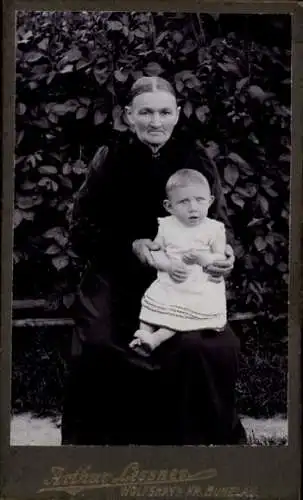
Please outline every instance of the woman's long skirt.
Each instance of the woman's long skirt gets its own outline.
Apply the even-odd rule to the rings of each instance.
[[[73,359],[66,389],[62,423],[62,444],[85,445],[211,445],[238,444],[245,443],[245,432],[236,412],[235,389],[239,365],[239,340],[228,326],[225,331],[219,334],[211,330],[188,332],[176,335],[161,345],[148,360],[141,359],[126,348],[121,348],[108,341],[98,346],[84,346],[81,354]]]

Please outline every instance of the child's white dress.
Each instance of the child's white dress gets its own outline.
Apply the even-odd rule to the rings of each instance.
[[[204,272],[201,266],[195,264],[187,266],[190,272],[188,278],[182,283],[175,283],[166,272],[158,271],[158,277],[147,290],[143,296],[140,316],[140,320],[152,325],[167,327],[177,331],[188,331],[202,329],[222,329],[226,324],[226,298],[225,283],[223,279],[218,283],[210,281],[208,274]],[[181,262],[184,254],[192,250],[210,252],[217,242],[225,242],[225,227],[221,222],[207,218],[202,221],[200,225],[191,227],[184,226],[173,215],[158,219],[159,229],[156,240],[160,243],[166,254],[170,258]],[[153,256],[157,261],[157,253],[161,261],[160,252],[153,252]]]

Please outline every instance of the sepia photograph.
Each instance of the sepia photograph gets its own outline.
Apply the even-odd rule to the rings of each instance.
[[[247,14],[182,12],[44,11],[17,10],[16,14],[15,65],[16,69],[12,333],[10,445],[17,446],[93,445],[98,446],[170,446],[205,445],[288,446],[288,340],[292,58],[290,14]]]

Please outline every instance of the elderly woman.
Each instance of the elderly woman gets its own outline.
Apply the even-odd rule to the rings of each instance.
[[[245,433],[235,410],[235,385],[238,373],[239,341],[228,326],[222,335],[209,330],[187,332],[176,335],[159,346],[148,359],[142,358],[128,347],[133,334],[137,327],[142,295],[155,277],[155,271],[151,264],[151,252],[158,248],[153,241],[157,231],[157,218],[165,215],[163,204],[167,180],[177,169],[188,168],[198,170],[207,178],[216,201],[211,208],[211,217],[222,221],[228,227],[225,204],[216,167],[208,158],[201,145],[191,138],[176,133],[180,111],[173,88],[167,81],[158,77],[142,77],[133,84],[125,111],[131,131],[115,145],[101,147],[92,161],[85,181],[75,199],[70,235],[74,249],[85,265],[74,310],[75,327],[71,368],[66,390],[62,423],[62,444],[89,445],[183,445],[236,444],[245,443]],[[207,269],[213,280],[227,275],[233,268],[234,258],[231,246],[226,247],[226,261],[216,263]]]

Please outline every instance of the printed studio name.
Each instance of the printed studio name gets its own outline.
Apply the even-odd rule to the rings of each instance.
[[[217,476],[217,471],[214,469],[206,469],[192,475],[187,469],[163,469],[159,470],[141,469],[137,462],[133,462],[126,466],[122,473],[118,476],[108,472],[103,472],[99,473],[91,472],[91,466],[82,466],[72,473],[67,473],[65,468],[61,467],[52,467],[51,471],[53,476],[49,479],[44,481],[45,486],[54,488],[64,486],[88,486],[92,485],[115,486],[121,486],[129,484],[152,483],[158,484],[165,483],[175,483],[210,479]]]
[[[115,488],[120,486],[120,493],[122,497],[159,498],[178,498],[191,497],[200,498],[205,497],[228,498],[257,498],[258,496],[253,488],[227,487],[216,487],[212,485],[208,485],[203,488],[198,483],[202,481],[206,481],[217,477],[217,470],[212,468],[202,470],[196,473],[190,473],[188,469],[142,469],[137,461],[127,465],[118,476],[108,472],[91,472],[91,466],[81,466],[76,471],[71,473],[66,471],[65,467],[52,467],[51,471],[52,475],[51,478],[44,481],[44,488],[40,489],[39,492],[52,491],[64,491],[73,495],[85,490],[92,489]]]

